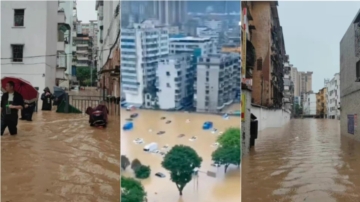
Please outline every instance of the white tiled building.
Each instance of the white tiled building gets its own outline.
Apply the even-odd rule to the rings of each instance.
[[[186,97],[193,95],[193,90],[188,88],[193,88],[193,84],[191,78],[192,70],[193,66],[192,61],[192,57],[187,54],[179,54],[177,55],[172,55],[167,58],[163,59],[160,62],[156,72],[157,78],[157,87],[159,90],[157,93],[157,101],[160,109],[181,109],[183,106],[183,102]]]
[[[326,97],[327,101],[327,118],[332,119],[340,119],[340,109],[339,111],[340,105],[340,74],[338,73],[336,73],[332,79],[325,82],[325,86],[327,89],[327,93]]]
[[[201,50],[201,55],[206,55],[216,53],[216,47],[215,47],[213,42],[210,37],[192,37],[188,36],[186,37],[178,37],[170,38],[170,47],[169,45],[170,50],[170,54],[175,54],[184,53],[193,54],[195,49],[197,49]]]
[[[40,92],[46,87],[53,88],[56,83],[56,77],[63,77],[64,71],[67,67],[65,55],[66,43],[66,35],[63,34],[70,28],[66,21],[65,12],[58,12],[60,4],[56,1],[5,1],[1,3],[1,58],[1,76],[4,77],[6,76],[19,77],[28,81],[35,87],[39,88]],[[58,55],[62,55],[58,60]]]
[[[121,29],[121,49],[120,47],[121,55],[121,74],[122,78],[121,85],[122,91],[125,95],[127,103],[137,106],[141,106],[156,98],[156,92],[154,91],[156,75],[156,69],[160,60],[167,57],[169,53],[169,36],[167,27],[156,26],[156,23],[150,20],[146,20],[140,24],[135,24],[133,28],[126,28]]]
[[[316,103],[317,105],[316,95],[315,93],[309,92],[310,93],[305,93],[303,96],[303,115],[306,116],[316,116]]]

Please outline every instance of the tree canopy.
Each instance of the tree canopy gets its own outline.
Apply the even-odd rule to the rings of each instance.
[[[143,202],[145,197],[146,197],[146,193],[141,183],[133,178],[121,176],[121,202]]]
[[[150,166],[139,165],[141,166],[137,167],[134,171],[135,171],[135,174],[136,178],[143,179],[145,179],[149,177],[151,172]]]
[[[188,146],[180,145],[175,145],[164,157],[162,164],[163,167],[170,172],[171,179],[176,185],[179,191],[179,194],[182,195],[182,191],[186,184],[191,181],[192,175],[195,168],[200,168],[202,162],[202,158],[198,155],[194,149]]]
[[[212,154],[212,159],[215,163],[220,165],[224,165],[224,172],[226,172],[230,164],[231,164],[239,166],[241,161],[241,132],[240,128],[229,128],[220,136],[219,136],[217,140],[219,144],[219,146]]]
[[[136,168],[137,168],[142,165],[141,163],[138,159],[134,159],[131,164],[131,170],[132,168],[135,172]]]

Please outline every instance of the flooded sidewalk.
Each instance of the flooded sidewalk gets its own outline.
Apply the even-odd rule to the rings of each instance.
[[[147,193],[148,198],[148,202],[217,202],[221,201],[232,202],[239,202],[241,197],[240,170],[237,166],[231,165],[225,175],[223,167],[218,168],[211,166],[211,153],[217,148],[210,146],[215,143],[219,132],[231,127],[239,127],[240,117],[232,117],[228,120],[224,120],[220,115],[200,114],[195,113],[177,112],[152,111],[148,110],[137,110],[133,112],[121,111],[122,125],[132,113],[139,113],[139,117],[133,119],[134,127],[131,131],[122,131],[121,144],[121,149],[122,155],[126,155],[131,161],[137,158],[144,165],[150,165],[151,170],[151,174],[149,178],[141,181]],[[143,147],[152,142],[158,143],[160,149],[165,145],[171,147],[177,144],[181,144],[191,146],[203,159],[198,178],[194,178],[184,188],[182,197],[180,197],[176,185],[170,180],[169,173],[160,165],[163,159],[161,155],[143,152]],[[212,121],[214,125],[218,130],[216,134],[203,130],[202,126],[205,121]],[[135,176],[129,167],[121,173],[126,176]],[[141,138],[145,143],[136,145],[133,141],[137,138]],[[158,172],[164,173],[167,178],[159,178],[154,175]],[[216,174],[215,177],[207,175],[208,170]],[[193,136],[197,136],[196,141],[188,141]],[[166,132],[161,135],[156,135],[160,131]],[[184,134],[184,137],[179,138],[179,134]],[[170,119],[171,123],[165,124]],[[161,117],[167,118],[161,121]]]
[[[120,152],[119,127],[120,121],[119,117],[110,116],[107,129],[98,129],[89,126],[87,115],[77,114],[60,114],[53,111],[49,112],[39,112],[34,114],[33,118],[33,122],[19,121],[17,136],[10,136],[7,130],[1,140],[1,201],[6,202],[19,202],[21,201],[32,202],[110,202],[119,201],[120,195],[120,184],[119,180],[120,176]]]
[[[338,120],[316,119],[295,119],[281,129],[270,129],[260,132],[254,149],[242,160],[242,202],[262,202],[267,201],[290,202],[358,202],[360,198],[360,143],[346,137],[340,135],[340,126]]]

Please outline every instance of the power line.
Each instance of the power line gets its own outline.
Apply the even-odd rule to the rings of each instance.
[[[53,55],[55,54],[49,55],[42,55],[32,56],[28,56],[20,58],[18,58],[19,59],[30,58],[45,57],[53,57],[57,56],[55,57],[59,56],[60,57],[69,55],[76,56],[72,53],[63,53],[65,54],[61,54],[59,55],[57,54]],[[1,60],[6,59],[17,59],[17,58],[0,58]],[[107,49],[103,49],[102,51],[112,50],[111,49],[111,48]],[[78,53],[81,54],[87,54],[85,53]]]

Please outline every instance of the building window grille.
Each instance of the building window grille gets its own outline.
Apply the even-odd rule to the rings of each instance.
[[[14,12],[14,26],[24,26],[24,9],[15,9]]]
[[[12,45],[12,61],[15,62],[23,62],[23,45]]]

